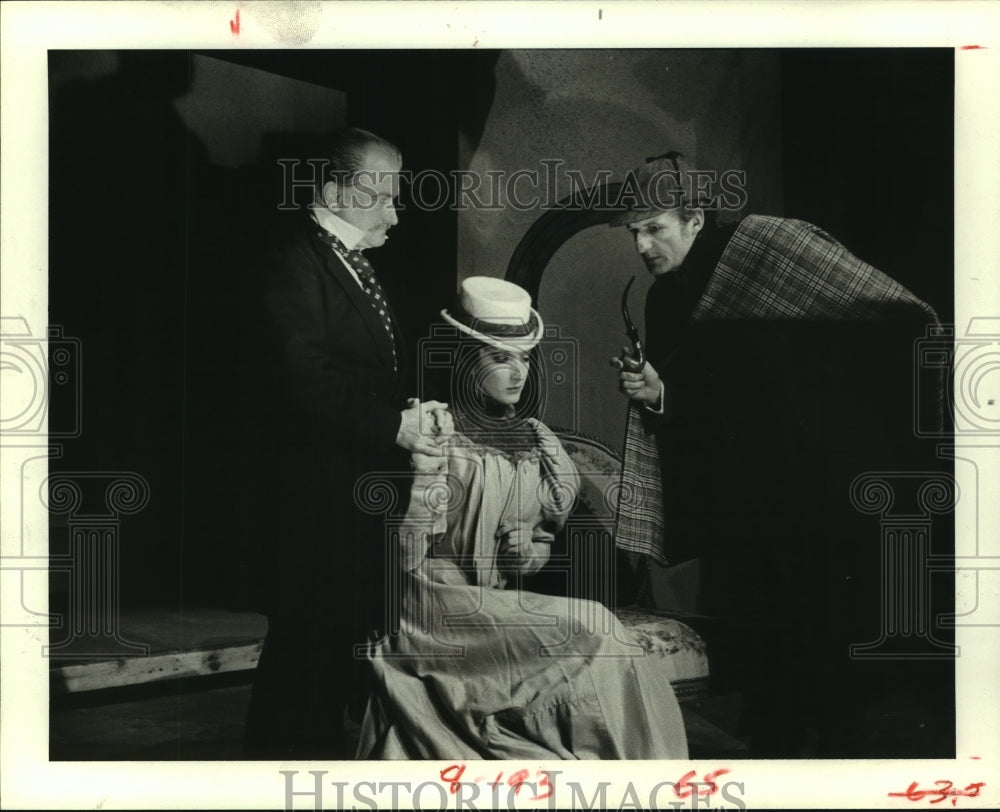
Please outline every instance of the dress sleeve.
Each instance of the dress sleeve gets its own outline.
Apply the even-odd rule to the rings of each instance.
[[[454,476],[449,473],[449,460],[446,456],[442,471],[433,473],[414,472],[408,508],[400,527],[399,544],[399,563],[404,571],[413,571],[421,566],[436,536],[444,534],[447,528],[447,516],[450,494],[455,492]]]
[[[541,422],[535,421],[534,426],[542,453],[539,460],[541,480],[544,485],[540,490],[541,516],[534,535],[536,541],[552,542],[555,532],[561,529],[573,508],[579,489],[579,473],[568,453],[554,433]]]

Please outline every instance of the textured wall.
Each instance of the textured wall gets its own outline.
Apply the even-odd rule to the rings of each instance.
[[[567,50],[530,50],[502,52],[496,66],[496,95],[482,139],[476,149],[465,148],[462,163],[474,172],[527,170],[539,172],[538,199],[530,208],[508,204],[499,210],[473,209],[459,212],[458,278],[479,274],[503,277],[513,250],[533,222],[543,213],[546,199],[562,197],[571,190],[566,170],[576,170],[590,182],[600,170],[609,170],[616,181],[646,157],[677,148],[702,167],[719,170],[742,169],[748,173],[749,209],[761,213],[781,214],[780,88],[777,54],[765,51]],[[632,291],[632,311],[640,324],[648,276],[626,233],[599,227],[580,232],[563,246],[550,263],[538,295],[542,317],[578,342],[580,369],[576,426],[570,404],[551,402],[544,418],[552,424],[576,428],[618,446],[623,437],[625,402],[614,390],[614,377],[606,359],[623,345],[624,334],[617,306],[623,287],[633,273],[639,277]],[[547,171],[542,159],[561,159],[554,185],[543,182]],[[517,187],[521,199],[530,198],[531,183],[524,179]]]
[[[306,82],[196,54],[192,58],[193,82],[190,94],[175,101],[175,107],[206,147],[214,164],[235,167],[262,159],[263,138],[267,133],[290,132],[300,134],[320,134],[344,123],[346,111],[346,95],[339,91]]]

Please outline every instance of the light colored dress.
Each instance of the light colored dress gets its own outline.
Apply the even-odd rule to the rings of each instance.
[[[541,422],[528,421],[538,439],[533,449],[505,453],[455,434],[447,458],[447,470],[439,474],[416,473],[409,506],[400,528],[397,562],[400,628],[370,649],[377,684],[362,727],[358,756],[367,759],[612,759],[685,759],[688,753],[683,720],[671,686],[656,670],[610,611],[594,602],[531,593],[516,588],[520,575],[535,572],[546,562],[550,543],[573,505],[577,471],[555,436]]]

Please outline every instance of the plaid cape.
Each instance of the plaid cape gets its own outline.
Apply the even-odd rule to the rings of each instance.
[[[888,276],[849,253],[842,245],[817,227],[801,221],[751,214],[741,222],[727,245],[692,314],[692,322],[723,319],[837,321],[872,321],[909,308],[917,308],[931,325],[939,323],[934,310]],[[654,434],[649,432],[642,419],[642,408],[630,402],[626,433],[615,532],[616,545],[626,551],[644,554],[661,564],[669,564],[670,531],[664,527],[661,465],[671,461],[660,459]]]

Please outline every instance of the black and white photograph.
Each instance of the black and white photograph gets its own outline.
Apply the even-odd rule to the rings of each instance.
[[[2,754],[13,808],[587,808],[989,807],[997,801],[998,538],[988,496],[997,486],[1000,312],[995,225],[1000,137],[992,101],[1000,84],[997,12],[978,3],[956,4],[953,28],[913,3],[912,30],[882,31],[891,4],[861,15],[727,3],[679,4],[675,32],[669,4],[527,3],[262,3],[40,4],[36,13],[4,2],[2,411],[3,489]],[[773,22],[771,35],[746,28],[749,19]]]

